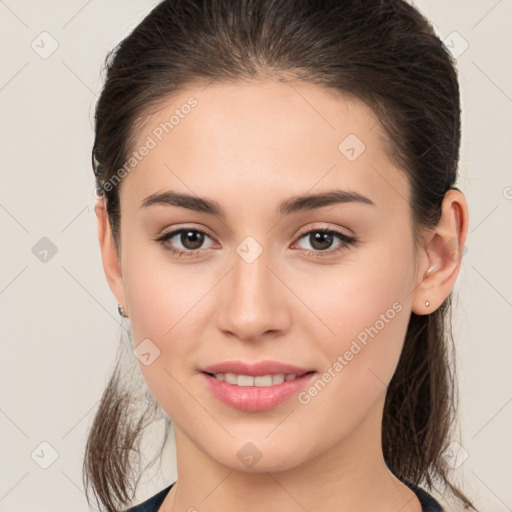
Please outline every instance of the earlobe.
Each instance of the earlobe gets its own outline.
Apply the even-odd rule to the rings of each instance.
[[[429,314],[437,309],[449,295],[456,281],[460,268],[462,257],[466,250],[465,245],[468,226],[468,211],[466,199],[459,190],[450,189],[445,196],[441,208],[441,216],[437,225],[430,233],[423,249],[425,254],[424,263],[418,271],[417,285],[414,291],[412,307],[413,312],[419,315]]]
[[[106,205],[104,198],[98,198],[95,207],[95,212],[97,217],[98,227],[98,237],[101,253],[103,267],[110,288],[118,303],[124,306],[126,312],[126,306],[120,260],[110,227]]]

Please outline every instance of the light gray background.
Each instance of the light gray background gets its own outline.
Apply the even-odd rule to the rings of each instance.
[[[93,109],[102,81],[100,71],[107,51],[131,31],[156,2],[148,0],[46,0],[0,0],[1,65],[0,70],[1,142],[0,224],[1,228],[0,293],[1,358],[0,363],[0,512],[88,511],[82,485],[81,466],[87,431],[110,373],[121,331],[116,305],[103,272],[97,238],[90,153],[93,141]],[[463,137],[460,184],[470,204],[470,224],[467,248],[456,289],[457,296],[455,329],[459,366],[461,431],[459,455],[469,455],[455,470],[455,476],[482,511],[503,512],[512,510],[512,397],[510,320],[512,316],[512,179],[510,150],[512,142],[511,0],[423,0],[416,3],[458,54],[463,114]],[[171,446],[161,467],[144,480],[138,494],[140,502],[175,479],[174,452]],[[57,252],[43,263],[32,250],[44,236],[56,246]],[[44,59],[31,46],[33,42],[40,53],[51,48],[51,38],[39,35],[46,30],[58,44],[56,52]],[[58,457],[50,465],[53,449]]]

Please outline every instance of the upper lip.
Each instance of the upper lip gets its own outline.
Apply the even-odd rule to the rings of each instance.
[[[275,374],[294,374],[298,376],[315,370],[309,368],[305,368],[290,364],[278,362],[279,361],[263,361],[256,363],[247,363],[237,360],[232,361],[227,361],[208,366],[202,369],[203,372],[212,374],[219,373],[231,373],[241,375],[261,376]]]

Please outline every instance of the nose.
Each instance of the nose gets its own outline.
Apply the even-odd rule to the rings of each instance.
[[[271,333],[276,336],[287,330],[290,323],[290,317],[286,292],[290,293],[269,264],[267,254],[264,250],[255,261],[249,262],[236,253],[233,259],[233,267],[223,281],[218,291],[218,311],[217,320],[219,329],[225,333],[242,340],[256,340]]]

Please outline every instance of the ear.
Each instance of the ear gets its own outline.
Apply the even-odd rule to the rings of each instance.
[[[118,303],[122,305],[128,316],[125,299],[124,287],[119,256],[115,244],[108,219],[108,214],[106,208],[105,198],[101,197],[97,199],[95,206],[95,211],[98,223],[98,235],[104,271],[110,288]]]
[[[442,203],[440,220],[435,228],[430,230],[423,240],[423,245],[421,249],[416,280],[417,285],[413,293],[412,311],[419,315],[429,314],[438,308],[448,296],[453,288],[460,269],[462,257],[466,250],[465,245],[468,227],[468,209],[465,197],[459,190],[451,189],[446,193]]]

